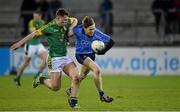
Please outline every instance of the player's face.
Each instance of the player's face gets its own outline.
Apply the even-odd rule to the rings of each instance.
[[[93,25],[86,28],[84,28],[85,34],[89,36],[93,36],[93,35],[95,31],[95,24],[93,24]]]
[[[34,21],[39,21],[41,19],[41,15],[36,13],[33,14]]]
[[[66,15],[62,16],[57,16],[56,19],[56,24],[59,26],[65,26],[67,22],[68,18],[68,16]]]

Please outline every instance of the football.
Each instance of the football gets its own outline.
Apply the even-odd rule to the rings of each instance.
[[[98,40],[94,40],[91,44],[91,46],[92,50],[96,53],[99,51],[103,50],[105,47],[105,46],[104,42]]]

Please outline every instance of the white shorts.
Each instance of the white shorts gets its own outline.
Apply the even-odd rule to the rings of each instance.
[[[69,64],[69,63],[73,62],[72,58],[69,56],[56,57],[50,58],[52,57],[48,56],[48,71],[51,72],[62,72],[63,69],[65,65]]]
[[[42,52],[47,51],[43,45],[42,44],[34,45],[25,44],[24,48],[25,54],[26,56],[31,57],[34,55],[38,55]]]

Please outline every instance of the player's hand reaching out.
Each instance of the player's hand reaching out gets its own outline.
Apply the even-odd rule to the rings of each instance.
[[[33,31],[32,33],[28,35],[24,38],[22,39],[18,42],[17,42],[10,47],[12,50],[15,50],[20,47],[29,40],[30,40],[35,37],[38,33],[37,31]]]
[[[20,41],[14,44],[10,47],[12,50],[16,50],[17,48],[21,47],[22,43]]]

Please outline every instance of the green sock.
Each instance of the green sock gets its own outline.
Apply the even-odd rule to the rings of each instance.
[[[42,72],[38,71],[38,72],[34,77],[34,79],[38,77]]]
[[[45,79],[49,79],[48,78],[46,75],[42,75],[44,76],[40,77],[40,79],[39,79],[41,84],[43,84]]]
[[[22,75],[16,75],[16,78],[14,79],[20,80],[21,76]]]
[[[37,71],[39,72],[35,75],[38,75],[42,73],[43,72]]]

